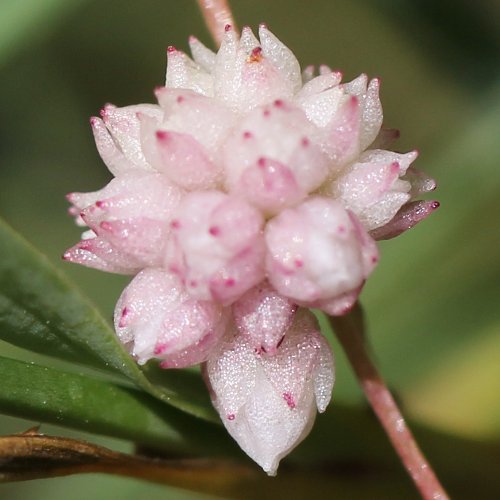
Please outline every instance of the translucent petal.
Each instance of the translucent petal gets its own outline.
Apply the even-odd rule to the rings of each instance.
[[[194,62],[207,72],[210,73],[212,72],[215,66],[216,55],[213,51],[209,49],[195,37],[191,36],[189,39],[190,50],[194,60]]]

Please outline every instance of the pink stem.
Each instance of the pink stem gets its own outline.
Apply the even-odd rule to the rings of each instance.
[[[205,20],[207,26],[211,34],[217,45],[220,45],[227,25],[230,25],[236,28],[232,13],[227,0],[197,0]]]
[[[337,337],[342,345],[367,398],[407,471],[411,477],[424,500],[444,500],[449,498],[428,462],[419,448],[398,407],[380,374],[367,353],[363,337],[362,308],[358,305],[352,312],[345,316],[329,318]]]

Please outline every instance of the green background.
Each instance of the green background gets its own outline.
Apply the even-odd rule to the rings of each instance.
[[[500,46],[500,5],[493,0],[465,1],[346,0],[305,2],[300,0],[233,0],[232,5],[238,23],[256,27],[262,20],[294,51],[302,65],[325,63],[343,71],[347,81],[362,72],[381,77],[385,124],[402,130],[397,150],[420,149],[417,166],[436,178],[439,186],[435,196],[443,205],[430,219],[398,239],[382,243],[382,261],[361,296],[369,318],[370,338],[378,364],[409,417],[423,426],[464,443],[493,443],[486,468],[499,459],[500,417],[500,161],[500,86],[498,58]],[[108,319],[127,278],[106,274],[60,262],[60,254],[78,240],[79,232],[67,215],[66,192],[97,190],[110,178],[95,149],[88,121],[108,101],[120,106],[153,100],[152,88],[163,83],[167,44],[187,50],[187,36],[195,34],[208,45],[210,40],[194,1],[182,0],[0,0],[0,215],[42,251],[87,293]],[[202,495],[125,479],[91,475],[0,486],[0,498],[71,499],[206,498]],[[397,468],[391,481],[344,465],[332,469],[337,482],[334,498],[414,498],[412,488]],[[365,404],[340,349],[336,349],[338,372],[333,403],[327,413],[334,413],[337,406]],[[493,497],[500,495],[499,484],[483,480],[476,462],[465,490],[450,476],[447,484],[458,498]],[[32,424],[8,417],[0,418],[0,434],[22,431]],[[0,354],[21,359],[32,359],[27,353],[0,342]],[[466,467],[469,458],[444,449],[444,461],[460,461]],[[99,442],[120,450],[131,449],[122,441],[99,438]],[[43,426],[46,433],[82,436],[64,429]]]

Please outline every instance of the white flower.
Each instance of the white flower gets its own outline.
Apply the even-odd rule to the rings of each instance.
[[[69,194],[70,211],[79,225],[88,226],[80,242],[65,253],[64,259],[111,272],[137,275],[123,293],[114,312],[117,335],[140,364],[154,357],[166,368],[187,366],[207,361],[206,369],[214,403],[226,427],[246,452],[272,475],[279,462],[310,430],[317,408],[323,412],[329,400],[333,383],[332,359],[329,347],[307,311],[296,312],[298,306],[319,308],[332,315],[346,314],[353,305],[379,259],[375,240],[394,237],[419,222],[437,208],[437,202],[414,200],[435,187],[434,181],[412,167],[416,152],[401,154],[386,149],[398,132],[381,128],[383,118],[378,79],[368,80],[365,74],[345,84],[341,74],[321,65],[318,77],[310,66],[302,73],[294,54],[262,24],[258,40],[247,27],[240,36],[228,25],[218,53],[212,52],[192,36],[189,42],[193,58],[170,46],[165,86],[155,90],[159,105],[144,104],[119,108],[108,104],[91,123],[99,153],[115,178],[99,192]]]
[[[334,381],[332,352],[328,344],[320,333],[314,316],[306,310],[301,310],[297,314],[275,354],[271,355],[256,351],[247,336],[230,331],[206,364],[206,376],[211,392],[213,404],[219,412],[225,427],[246,453],[270,475],[275,475],[280,460],[304,439],[312,427],[317,410],[323,413],[330,400]]]

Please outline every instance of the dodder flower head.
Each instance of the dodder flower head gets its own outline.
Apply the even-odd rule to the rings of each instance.
[[[98,151],[115,178],[99,192],[69,194],[70,211],[79,225],[88,226],[80,242],[65,253],[64,259],[111,272],[136,275],[119,299],[114,316],[117,335],[140,364],[158,358],[163,368],[180,368],[206,361],[205,373],[215,407],[232,436],[270,474],[275,473],[278,463],[310,430],[316,411],[326,409],[333,385],[332,355],[311,314],[298,306],[319,308],[332,315],[345,314],[352,306],[379,259],[375,240],[394,237],[429,215],[439,204],[414,199],[435,187],[434,181],[412,167],[416,152],[401,154],[385,149],[398,134],[381,128],[383,115],[379,95],[380,81],[362,76],[343,84],[341,74],[321,65],[318,77],[310,67],[302,73],[294,54],[262,24],[258,40],[249,28],[244,28],[240,36],[228,25],[219,51],[215,54],[192,36],[189,42],[193,58],[169,46],[166,85],[155,90],[159,105],[144,104],[119,108],[109,104],[91,122]]]

